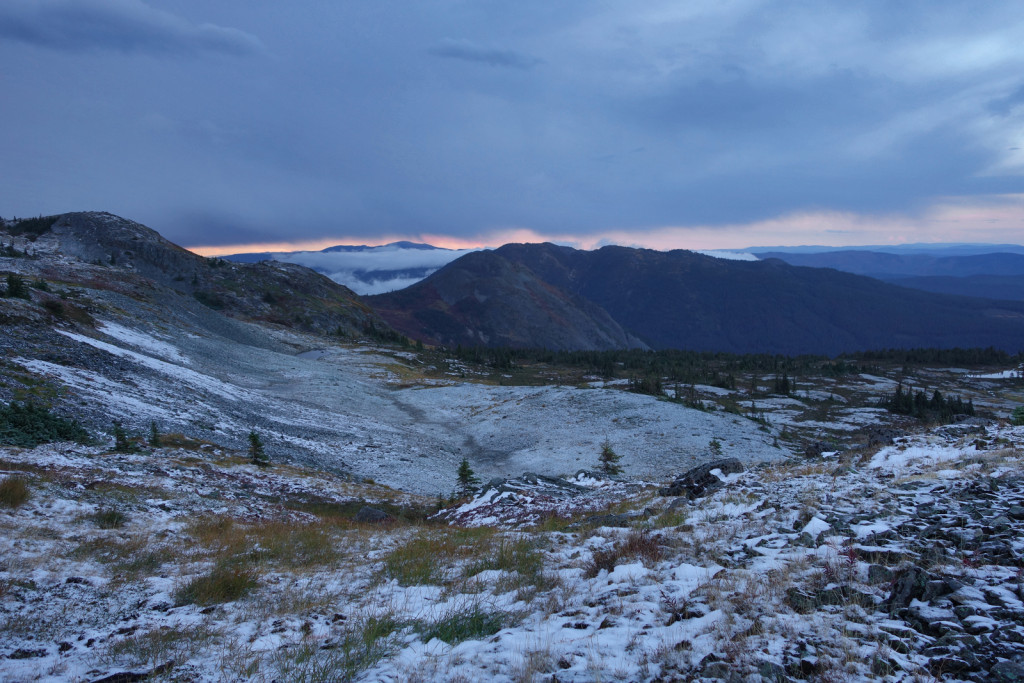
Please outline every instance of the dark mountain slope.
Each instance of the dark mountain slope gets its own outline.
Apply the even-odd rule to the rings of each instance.
[[[541,279],[531,270],[494,252],[474,252],[466,255],[419,283],[400,291],[366,298],[382,317],[396,329],[415,338],[441,345],[479,345],[552,348],[557,349],[603,349],[643,347],[642,342],[627,333],[600,307]]]
[[[516,311],[517,317],[528,318],[534,302],[500,283],[509,271],[521,278],[534,277],[568,297],[587,300],[654,348],[677,348],[739,352],[828,353],[883,347],[916,347],[995,346],[1014,351],[1024,347],[1024,304],[951,297],[893,286],[872,279],[832,270],[794,267],[777,260],[746,262],[717,259],[685,251],[662,252],[609,246],[591,253],[548,244],[517,244],[478,254],[471,268],[464,257],[403,292],[371,298],[371,302],[397,329],[410,334],[429,332],[441,324],[478,330],[483,317],[498,315],[496,305],[483,300],[461,312],[457,324],[436,307],[424,318],[429,292],[444,292],[450,301],[461,301],[483,287],[504,291],[499,309]],[[575,348],[553,345],[551,336],[518,327],[519,335],[489,334],[483,344]],[[419,320],[419,331],[406,325],[409,319]],[[503,261],[501,269],[488,266]]]

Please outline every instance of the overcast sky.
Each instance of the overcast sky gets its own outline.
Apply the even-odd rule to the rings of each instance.
[[[551,239],[590,247],[607,242],[681,248],[721,248],[783,244],[858,244],[897,241],[1024,242],[1024,10],[1020,2],[675,1],[667,2],[294,0],[1,0],[0,5],[0,216],[104,209],[147,224],[182,245],[251,250],[287,242],[305,247],[412,239],[454,246]]]

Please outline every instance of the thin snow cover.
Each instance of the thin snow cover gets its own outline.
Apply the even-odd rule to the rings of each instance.
[[[1005,379],[1016,378],[1018,379],[1024,377],[1024,372],[1019,368],[1015,369],[998,372],[982,374],[976,374],[972,373],[968,376],[975,379]]]
[[[52,444],[30,449],[0,448],[0,475],[24,477],[31,495],[21,507],[0,509],[0,680],[192,680],[521,681],[552,677],[569,682],[721,679],[726,674],[753,681],[813,669],[813,678],[852,680],[910,681],[942,677],[949,659],[936,658],[937,639],[964,653],[958,680],[982,680],[1024,651],[1019,562],[1024,521],[1005,511],[1020,503],[1024,430],[993,426],[983,436],[1007,447],[971,453],[988,464],[917,458],[906,463],[912,476],[895,480],[885,468],[823,465],[811,459],[751,467],[704,499],[670,499],[656,495],[656,487],[603,487],[592,492],[636,516],[630,528],[584,525],[476,530],[395,521],[381,526],[355,525],[316,513],[356,505],[426,505],[432,500],[345,480],[319,470],[278,463],[259,469],[233,450],[159,448],[123,455],[99,446]],[[196,605],[182,589],[211,575],[216,566],[250,571],[249,590]],[[963,437],[942,429],[906,438],[907,450],[963,449]],[[433,575],[400,573],[397,562],[426,558]],[[110,529],[98,524],[98,513],[112,508],[124,514],[123,527]],[[929,588],[900,598],[905,576]]]
[[[715,258],[726,260],[747,261],[759,261],[758,257],[750,253],[724,250],[699,250],[698,253]]]
[[[479,249],[453,250],[437,248],[429,249],[416,249],[389,245],[360,251],[314,252],[304,251],[272,254],[275,260],[303,265],[323,273],[333,280],[348,287],[360,295],[376,294],[403,288],[417,282],[453,260]]]
[[[172,362],[188,364],[190,361],[176,347],[171,344],[139,331],[108,321],[98,321],[97,329],[106,335]]]
[[[891,470],[904,469],[912,465],[922,463],[929,464],[961,460],[977,452],[974,445],[922,444],[909,445],[903,444],[897,444],[880,449],[871,459],[869,467],[877,469],[887,469]]]
[[[58,329],[56,331],[63,335],[114,355],[124,357],[134,361],[146,367],[203,390],[208,391],[228,400],[237,400],[241,398],[237,389],[213,377],[164,361],[107,343],[87,336]]]

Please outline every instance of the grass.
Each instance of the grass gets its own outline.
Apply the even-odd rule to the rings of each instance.
[[[8,476],[0,484],[0,507],[15,509],[26,503],[30,497],[30,492],[26,480],[20,476]]]
[[[633,559],[639,559],[647,563],[654,562],[661,559],[662,551],[657,539],[645,530],[635,530],[630,532],[626,539],[620,543],[616,543],[611,549],[594,551],[592,559],[585,569],[584,575],[588,578],[595,578],[603,569],[610,572],[624,560]]]
[[[115,640],[108,645],[100,658],[123,666],[162,667],[169,663],[178,662],[187,662],[206,648],[215,637],[214,632],[202,625],[193,626],[163,626]]]
[[[252,591],[258,584],[258,575],[254,570],[246,568],[230,567],[218,565],[207,573],[194,578],[176,591],[175,600],[178,605],[195,604],[203,606],[232,602],[240,599]]]
[[[511,618],[508,613],[498,610],[487,610],[480,603],[474,602],[450,610],[439,619],[433,622],[419,624],[416,629],[425,643],[436,638],[451,645],[468,640],[484,638],[493,635],[510,623]]]
[[[336,641],[323,642],[319,640],[307,639],[297,647],[278,650],[272,655],[270,663],[277,673],[272,679],[299,682],[324,683],[353,680],[358,673],[370,667],[394,652],[396,645],[395,634],[404,626],[390,612],[380,615],[364,617],[346,626]]]
[[[127,516],[122,512],[114,508],[102,508],[92,516],[94,522],[100,529],[121,529],[127,520]]]
[[[334,564],[341,555],[332,525],[321,522],[296,522],[280,520],[262,522],[250,525],[243,525],[226,516],[216,516],[199,520],[188,527],[188,533],[210,557],[221,564],[238,566],[269,563],[288,568],[304,568]]]

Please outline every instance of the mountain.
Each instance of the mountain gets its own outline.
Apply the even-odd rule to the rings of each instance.
[[[934,292],[997,299],[1024,300],[1024,254],[1009,252],[996,252],[961,255],[937,255],[942,252],[926,253],[892,253],[856,250],[810,253],[766,252],[757,255],[761,258],[778,258],[792,265],[835,269],[868,276],[903,286]]]
[[[915,254],[938,256],[963,256],[996,253],[1011,253],[1024,254],[1024,246],[1013,244],[959,243],[910,243],[891,245],[869,245],[834,247],[821,245],[779,246],[767,246],[746,248],[739,251],[760,256],[771,253],[802,254],[830,253],[850,251],[863,251],[906,255]]]
[[[61,254],[65,260],[53,262],[69,266],[68,257],[76,262],[73,275],[80,278],[84,269],[98,286],[165,298],[171,293],[190,296],[207,307],[241,320],[267,322],[309,332],[357,337],[372,329],[379,333],[388,331],[387,325],[352,291],[301,265],[271,262],[247,264],[202,257],[168,241],[155,231],[135,222],[104,212],[75,212],[47,218],[32,235],[36,248],[49,248]]]
[[[380,246],[354,245],[338,245],[315,251],[242,253],[222,257],[231,261],[248,263],[272,260],[303,265],[320,273],[362,295],[386,292],[401,289],[421,280],[446,264],[472,250],[452,250],[421,243],[399,241]]]
[[[384,319],[405,334],[443,344],[474,344],[546,347],[556,349],[607,348],[616,336],[595,340],[594,327],[607,328],[607,321],[651,347],[740,352],[836,354],[847,351],[881,348],[994,346],[1014,351],[1024,348],[1024,304],[946,296],[896,286],[873,279],[829,269],[790,266],[779,259],[751,262],[718,259],[686,251],[663,252],[612,246],[590,252],[548,244],[512,244],[461,258],[404,291],[367,298]]]
[[[597,305],[544,280],[530,269],[500,254],[503,248],[493,252],[487,251],[470,253],[421,282],[399,291],[367,298],[384,319],[397,329],[407,330],[407,334],[434,344],[447,345],[531,346],[576,349],[644,348],[645,344],[625,331],[611,316]]]

